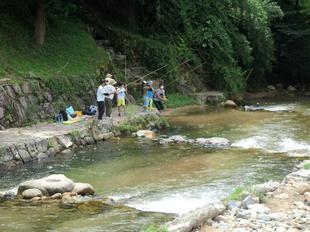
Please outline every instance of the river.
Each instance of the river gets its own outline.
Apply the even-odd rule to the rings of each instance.
[[[0,203],[0,231],[16,232],[47,231],[53,232],[64,231],[85,231],[89,232],[102,231],[143,231],[149,224],[161,224],[201,206],[209,202],[219,201],[225,198],[238,186],[248,186],[270,180],[280,181],[284,176],[293,170],[294,165],[303,159],[289,156],[297,156],[301,154],[310,154],[310,123],[309,100],[291,101],[283,103],[264,102],[264,112],[248,112],[232,109],[197,107],[189,107],[180,109],[167,116],[172,126],[169,130],[161,132],[162,136],[178,134],[185,135],[190,138],[205,137],[224,137],[232,141],[232,146],[224,149],[212,149],[200,148],[187,144],[161,145],[157,142],[130,138],[115,139],[65,155],[59,155],[46,163],[34,165],[26,165],[12,172],[8,172],[1,176],[0,183],[0,189],[6,189],[13,188],[23,181],[46,176],[55,173],[63,173],[68,177],[78,182],[88,182],[94,186],[98,195],[111,197],[118,202],[135,209],[122,207],[102,209],[95,208],[90,210],[72,208],[66,209],[54,204],[4,202]]]

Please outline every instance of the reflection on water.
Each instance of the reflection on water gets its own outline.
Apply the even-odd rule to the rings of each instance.
[[[281,180],[285,174],[291,171],[297,159],[288,157],[286,153],[293,149],[309,150],[309,116],[304,114],[308,105],[304,104],[295,104],[294,112],[245,112],[228,109],[212,109],[197,107],[187,109],[168,116],[174,127],[165,133],[170,134],[182,134],[192,138],[218,136],[230,139],[235,146],[227,149],[205,149],[193,147],[188,144],[162,145],[152,141],[137,140],[133,138],[124,138],[100,144],[69,155],[58,155],[49,162],[41,165],[27,166],[13,172],[5,173],[0,180],[0,189],[10,188],[27,179],[41,177],[54,173],[63,173],[76,181],[92,183],[99,195],[111,197],[123,204],[146,212],[137,211],[126,208],[118,208],[93,212],[87,212],[77,209],[63,209],[55,205],[18,205],[0,202],[0,231],[7,231],[37,231],[141,231],[150,224],[157,223],[162,223],[168,220],[173,216],[155,212],[162,212],[176,214],[182,214],[212,201],[217,201],[226,197],[236,186],[260,183],[270,179],[275,180]]]

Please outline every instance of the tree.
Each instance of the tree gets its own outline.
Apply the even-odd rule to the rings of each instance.
[[[33,38],[35,43],[40,46],[42,46],[44,42],[46,29],[46,6],[44,0],[38,0],[36,8],[36,12],[35,21],[34,28],[35,26]]]

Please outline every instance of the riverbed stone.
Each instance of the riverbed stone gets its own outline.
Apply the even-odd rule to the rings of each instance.
[[[197,138],[195,141],[196,144],[205,147],[226,147],[230,145],[230,141],[228,139],[219,137],[213,137],[209,138]]]
[[[272,181],[268,181],[268,182],[261,184],[255,185],[254,188],[257,193],[266,194],[268,192],[272,192],[276,190],[278,187],[279,189],[280,183],[278,182]]]
[[[241,207],[246,209],[249,208],[250,205],[259,203],[259,199],[258,197],[248,196],[242,201],[241,206]]]
[[[225,209],[225,205],[218,203],[211,203],[213,204],[208,204],[200,208],[183,215],[182,216],[177,218],[173,221],[166,224],[166,226],[169,232],[188,232],[193,231],[194,228],[199,228],[203,223],[209,219],[211,219],[221,214],[222,214]]]
[[[160,144],[176,143],[186,143],[195,141],[193,140],[189,140],[186,136],[178,135],[175,135],[171,136],[167,138],[160,139]]]
[[[136,132],[137,137],[150,139],[154,139],[156,136],[155,132],[154,132],[150,130],[140,130]]]
[[[86,183],[75,183],[72,192],[77,194],[80,195],[94,195],[95,191],[94,187],[90,184]]]
[[[251,211],[253,211],[257,213],[267,213],[271,210],[270,209],[262,204],[252,204],[248,206],[248,209]]]
[[[62,194],[60,193],[56,193],[54,194],[49,198],[54,199],[62,199]]]
[[[32,188],[34,189],[28,189],[22,192],[22,195],[23,199],[31,199],[35,197],[40,197],[42,196],[42,192],[38,189],[36,188]]]
[[[228,100],[224,102],[223,101],[222,106],[229,108],[236,108],[238,106],[235,102],[231,100]]]
[[[70,179],[66,177],[62,174],[54,174],[40,179],[29,181],[27,181],[19,185],[18,190],[18,194],[20,194],[25,190],[34,188],[35,189],[39,189],[42,193],[43,195],[48,196],[57,193],[71,192],[74,187],[74,182]]]

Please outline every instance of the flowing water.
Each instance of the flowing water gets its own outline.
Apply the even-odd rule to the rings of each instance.
[[[166,135],[181,134],[190,138],[218,136],[228,138],[232,143],[232,147],[225,149],[208,149],[195,147],[187,144],[167,145],[161,145],[154,141],[138,140],[134,138],[125,138],[117,139],[90,147],[71,154],[57,156],[47,163],[36,165],[25,166],[13,172],[8,172],[1,176],[0,183],[0,189],[6,189],[15,187],[21,182],[29,179],[42,177],[55,173],[62,173],[76,181],[91,183],[95,188],[98,195],[111,197],[120,203],[133,208],[120,207],[114,208],[85,210],[76,208],[65,209],[53,204],[25,203],[8,202],[0,203],[0,231],[54,231],[143,231],[149,224],[161,224],[172,219],[176,216],[191,211],[209,202],[219,201],[225,198],[238,186],[247,186],[271,180],[280,180],[288,173],[292,171],[294,166],[302,158],[290,157],[310,153],[310,115],[309,110],[310,102],[300,100],[295,102],[266,105],[265,109],[269,112],[247,112],[230,109],[209,109],[205,107],[192,107],[181,109],[167,116],[173,128],[161,133]]]

